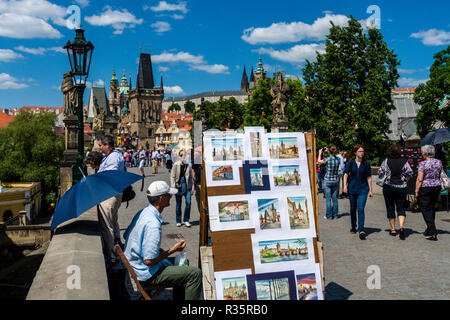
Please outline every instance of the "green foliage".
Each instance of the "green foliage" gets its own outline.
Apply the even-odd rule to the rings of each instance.
[[[303,86],[300,80],[287,79],[286,81],[289,87],[291,92],[289,102],[286,108],[286,115],[289,121],[289,132],[303,132],[315,129],[315,126],[313,114],[313,110],[306,100],[306,90]]]
[[[193,113],[193,112],[195,109],[195,103],[189,100],[184,104],[184,109],[186,113]]]
[[[22,111],[9,123],[8,127],[0,131],[0,180],[14,182],[41,182],[43,195],[57,191],[60,179],[60,163],[62,159],[64,148],[64,141],[62,137],[55,136],[53,129],[56,115],[52,113],[44,113],[34,114]]]
[[[177,103],[172,103],[172,105],[168,108],[168,112],[181,111],[181,108],[179,104]]]
[[[446,128],[450,126],[450,108],[443,109],[439,110],[439,105],[446,95],[450,95],[450,45],[447,48],[435,54],[433,58],[435,59],[433,64],[430,69],[430,80],[425,84],[421,84],[416,88],[414,96],[414,101],[421,106],[421,107],[417,115],[416,122],[418,133],[423,139],[432,129],[433,124],[438,120],[443,122]]]
[[[206,125],[208,129],[212,128],[216,128],[220,130],[231,129],[237,129],[243,126],[243,122],[244,106],[237,101],[234,97],[228,99],[224,99],[221,96],[218,102],[212,103],[208,101],[204,101],[205,109]],[[201,120],[201,111],[198,107],[197,110],[194,110],[193,115],[194,120]]]
[[[245,106],[244,121],[244,126],[264,126],[269,132],[271,126],[273,111],[271,104],[272,100],[272,97],[270,93],[270,87],[267,81],[260,80],[257,86],[250,97],[249,96],[249,100]]]
[[[378,157],[385,153],[385,147],[386,135],[389,131],[390,120],[388,114],[394,108],[391,98],[391,90],[396,86],[398,78],[397,67],[399,63],[393,51],[388,48],[381,34],[378,29],[369,29],[365,35],[359,22],[351,16],[347,26],[342,27],[332,24],[326,43],[326,51],[322,54],[318,53],[316,62],[307,62],[303,72],[303,78],[305,82],[307,98],[305,108],[306,115],[301,117],[302,128],[311,129],[310,125],[315,125],[317,137],[317,147],[335,145],[340,150],[350,150],[356,144],[363,144],[370,158]],[[300,102],[294,112],[303,107]]]

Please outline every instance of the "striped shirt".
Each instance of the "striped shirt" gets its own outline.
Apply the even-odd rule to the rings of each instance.
[[[326,173],[324,179],[326,180],[333,181],[338,180],[338,176],[340,165],[341,162],[339,158],[335,156],[330,156],[323,161],[326,165]]]

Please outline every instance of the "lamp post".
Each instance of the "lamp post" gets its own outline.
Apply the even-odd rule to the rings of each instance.
[[[89,72],[94,47],[92,43],[87,41],[84,36],[84,30],[80,27],[76,31],[76,35],[73,41],[68,41],[64,47],[67,51],[71,69],[71,74],[74,81],[77,92],[78,102],[77,108],[78,126],[78,150],[76,163],[72,166],[73,184],[74,184],[81,180],[82,176],[81,170],[86,175],[86,166],[84,163],[84,130],[83,107],[83,96],[86,86],[86,82]]]

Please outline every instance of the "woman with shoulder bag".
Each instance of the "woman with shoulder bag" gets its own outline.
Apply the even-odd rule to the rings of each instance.
[[[344,188],[343,192],[349,195],[350,205],[351,227],[351,233],[359,232],[359,238],[363,241],[366,237],[364,226],[365,218],[365,208],[367,197],[373,198],[371,170],[370,162],[366,160],[365,149],[360,145],[356,145],[354,148],[352,154],[356,157],[352,160],[347,162],[344,172]],[[356,230],[356,224],[358,224],[358,230]]]
[[[435,224],[435,215],[436,211],[435,207],[441,190],[441,186],[440,177],[442,169],[442,164],[440,160],[434,158],[435,154],[435,147],[430,145],[426,145],[421,147],[422,154],[425,160],[421,162],[418,167],[418,174],[416,182],[415,197],[421,211],[427,227],[424,234],[427,240],[437,241],[437,232]]]
[[[390,225],[390,230],[389,234],[392,236],[396,236],[397,232],[395,228],[395,212],[397,209],[397,214],[399,225],[399,236],[401,240],[405,240],[404,223],[406,216],[405,210],[406,206],[407,186],[407,182],[412,177],[413,172],[406,158],[401,158],[401,150],[399,145],[393,145],[388,148],[387,158],[379,169],[378,174],[379,177],[386,177],[382,186],[383,190],[383,194],[385,201],[387,213],[387,217]]]

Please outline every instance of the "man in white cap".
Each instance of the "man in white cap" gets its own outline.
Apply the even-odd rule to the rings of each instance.
[[[179,298],[183,298],[187,300],[203,300],[202,278],[202,274],[200,269],[196,267],[184,266],[174,266],[167,258],[171,255],[184,249],[186,245],[185,241],[181,240],[166,251],[160,248],[161,242],[162,225],[163,221],[161,214],[165,208],[169,206],[171,197],[179,191],[169,186],[165,181],[155,181],[148,186],[147,196],[150,203],[149,206],[138,212],[124,234],[125,244],[125,248],[124,253],[134,270],[143,287],[160,285],[169,286],[174,288],[174,299]]]

